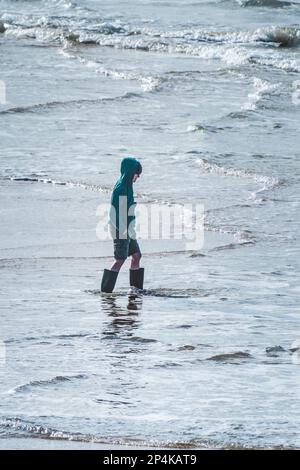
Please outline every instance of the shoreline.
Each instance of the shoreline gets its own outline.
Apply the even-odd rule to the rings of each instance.
[[[135,451],[144,450],[168,450],[166,451],[174,450],[181,451],[186,449],[171,447],[166,448],[146,446],[135,446],[123,444],[114,444],[76,441],[74,440],[55,439],[24,437],[0,437],[0,450],[109,450],[137,450]],[[199,450],[199,448],[195,449],[193,450]],[[191,451],[194,449],[188,449]]]
[[[22,437],[18,438],[15,437],[11,438],[0,438],[0,450],[111,450],[124,450],[131,449],[140,450],[147,449],[147,447],[135,447],[127,445],[108,444],[92,442],[87,442],[58,439],[34,438],[29,437],[27,438]]]

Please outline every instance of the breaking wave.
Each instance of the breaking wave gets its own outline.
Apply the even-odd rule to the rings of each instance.
[[[158,36],[167,39],[189,40],[191,44],[199,42],[210,43],[235,44],[248,44],[263,43],[276,44],[283,47],[297,47],[300,43],[300,31],[299,27],[293,26],[287,27],[272,26],[255,29],[257,30],[224,31],[220,31],[196,29],[183,30],[156,34]]]
[[[16,38],[29,38],[44,42],[55,43],[59,45],[63,44],[82,45],[97,45],[133,49],[138,49],[146,51],[176,51],[176,45],[179,52],[196,48],[198,43],[217,44],[248,44],[260,42],[280,45],[286,47],[297,47],[300,43],[300,31],[299,26],[272,26],[259,28],[255,30],[222,30],[191,28],[162,30],[158,28],[143,26],[139,28],[126,23],[121,24],[118,20],[110,22],[104,21],[98,18],[92,19],[88,17],[79,18],[64,16],[40,16],[4,13],[0,18],[0,32]]]
[[[261,40],[266,42],[275,43],[282,47],[296,47],[300,45],[300,29],[295,27],[272,27],[265,30],[261,36]]]
[[[253,85],[254,89],[253,93],[248,94],[249,101],[243,106],[243,110],[252,110],[252,111],[256,109],[260,101],[267,96],[273,95],[273,94],[277,93],[280,86],[279,84],[273,84],[265,80],[255,77],[253,79]]]
[[[269,176],[260,175],[255,173],[251,171],[233,168],[227,168],[222,166],[215,163],[211,163],[206,160],[202,158],[196,159],[196,164],[200,167],[203,172],[217,174],[225,177],[229,176],[230,177],[246,178],[251,179],[256,182],[263,185],[263,190],[271,190],[283,184],[283,181],[278,178]]]
[[[61,51],[66,57],[75,58],[86,65],[95,67],[97,73],[116,79],[135,80],[140,83],[143,91],[159,90],[162,84],[160,77],[150,75],[146,76],[133,72],[113,70],[89,60],[77,56],[79,47],[89,45],[96,45],[105,47],[172,54],[181,54],[198,57],[205,60],[219,60],[228,66],[256,65],[272,67],[289,71],[300,72],[300,59],[293,57],[288,57],[284,54],[278,54],[274,57],[270,57],[264,53],[266,48],[256,48],[255,54],[246,46],[265,46],[279,48],[294,48],[300,46],[300,30],[298,26],[275,26],[265,27],[254,30],[219,30],[192,28],[179,30],[162,30],[151,27],[138,27],[116,21],[107,22],[98,18],[84,17],[80,19],[66,16],[44,16],[3,14],[0,20],[0,30],[5,36],[20,39],[29,39],[48,44],[52,44],[62,47]],[[48,108],[59,103],[49,103]]]

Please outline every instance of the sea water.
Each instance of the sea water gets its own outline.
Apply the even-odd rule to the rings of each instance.
[[[1,317],[0,344],[0,447],[9,448],[11,439],[26,437],[28,444],[37,437],[140,446],[296,448],[300,446],[299,217],[300,23],[300,2],[272,0],[151,0],[64,0],[16,1],[0,0],[0,181],[1,203],[0,260]],[[109,194],[118,176],[120,161],[125,155],[135,155],[143,165],[143,175],[135,186],[138,202],[168,205],[202,204],[205,211],[205,241],[202,250],[185,251],[160,240],[141,241],[145,271],[145,295],[128,299],[128,263],[120,274],[114,296],[102,296],[99,292],[102,270],[111,263],[112,245],[96,238],[97,206],[109,202]]]

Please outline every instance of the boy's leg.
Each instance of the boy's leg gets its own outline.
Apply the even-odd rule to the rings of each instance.
[[[142,256],[141,253],[138,243],[135,239],[131,239],[129,245],[129,255],[131,255],[132,256],[130,272],[130,285],[139,289],[143,289],[144,275],[144,268],[140,268],[140,260]]]
[[[127,239],[115,239],[114,242],[114,256],[115,260],[111,267],[111,270],[119,272],[121,268],[128,256],[129,246],[129,240]]]
[[[130,269],[135,270],[139,269],[140,265],[141,254],[138,252],[137,252],[133,254],[131,258],[131,264]]]
[[[136,270],[139,269],[140,265],[140,260],[142,256],[138,242],[134,239],[130,239],[129,244],[128,255],[132,257],[131,260],[131,265],[130,269],[132,270]]]
[[[128,251],[129,241],[120,239],[116,239],[114,242],[114,253],[115,261],[112,265],[110,270],[106,269],[104,271],[101,284],[101,292],[111,293],[115,286],[118,274],[128,255]]]
[[[114,271],[119,272],[121,268],[125,261],[125,259],[118,259],[116,260],[115,260],[110,269],[112,271]]]

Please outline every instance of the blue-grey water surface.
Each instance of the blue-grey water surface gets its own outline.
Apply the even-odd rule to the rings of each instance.
[[[18,1],[0,0],[0,182],[1,204],[0,260],[1,317],[0,350],[0,447],[9,448],[10,439],[44,437],[136,445],[215,447],[300,447],[300,365],[299,211],[300,201],[299,132],[300,110],[300,1],[271,0],[109,0],[54,0]],[[118,175],[121,157],[135,155],[143,163],[143,174],[136,186],[139,201],[173,204],[200,203],[205,206],[205,243],[202,252],[169,251],[158,241],[142,244],[146,294],[134,300],[128,298],[128,264],[120,274],[115,296],[99,295],[101,272],[109,263],[107,246],[96,238],[97,205],[109,201],[109,193]]]

